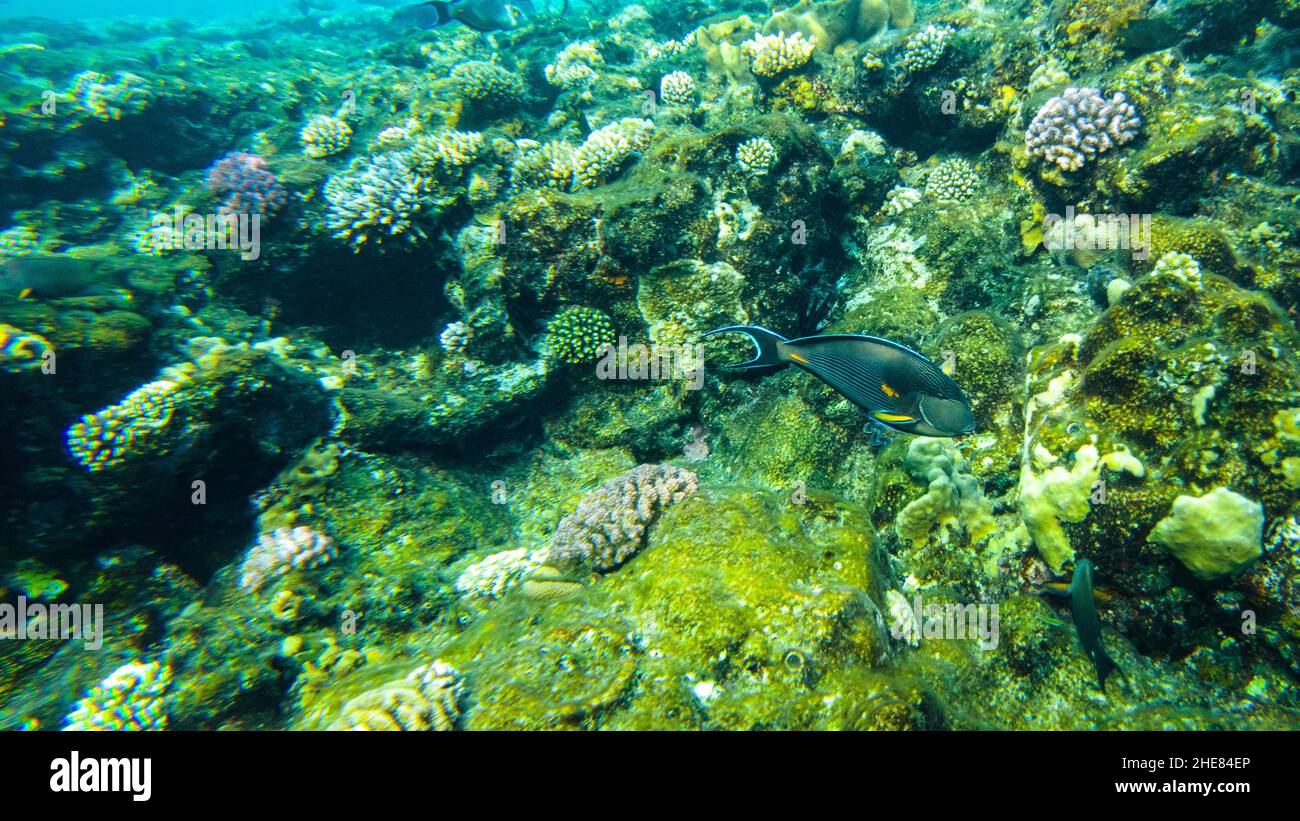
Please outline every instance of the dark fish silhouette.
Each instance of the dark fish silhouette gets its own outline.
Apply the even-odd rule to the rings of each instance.
[[[481,32],[510,30],[519,24],[519,15],[534,16],[535,12],[532,0],[516,0],[509,2],[502,0],[434,0],[405,8],[393,13],[392,22],[396,24],[429,29],[457,22]]]
[[[971,433],[976,426],[968,401],[956,382],[931,360],[901,345],[875,337],[845,334],[815,336],[789,340],[758,326],[728,326],[703,334],[740,333],[748,335],[757,346],[756,358],[732,367],[745,368],[780,366],[792,363],[822,380],[865,411],[873,420],[896,430],[923,436],[950,437]]]
[[[1084,558],[1077,562],[1069,585],[1064,591],[1048,588],[1042,592],[1060,596],[1069,595],[1071,604],[1071,612],[1081,646],[1095,668],[1100,689],[1105,693],[1105,680],[1113,670],[1127,681],[1127,677],[1106,650],[1101,638],[1101,625],[1096,609],[1091,560]]]

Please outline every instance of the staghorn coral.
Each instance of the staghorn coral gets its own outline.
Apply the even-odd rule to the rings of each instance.
[[[742,52],[750,61],[750,68],[754,74],[771,79],[783,73],[802,67],[809,61],[816,46],[815,38],[806,38],[800,31],[788,36],[783,32],[770,35],[758,34],[751,40],[745,42],[742,46]]]
[[[644,542],[647,530],[661,510],[693,494],[699,488],[696,474],[671,465],[644,464],[607,482],[584,496],[573,513],[562,519],[542,554],[544,563],[561,567],[590,567],[600,571],[613,570],[639,551]]]
[[[594,361],[603,346],[613,344],[615,340],[615,331],[608,318],[598,310],[576,306],[567,309],[556,316],[548,327],[546,343],[550,356],[559,361],[568,364],[578,364]]]
[[[67,716],[65,730],[78,731],[136,731],[165,730],[167,726],[166,694],[170,683],[169,671],[158,662],[126,663],[115,669],[78,702],[78,706]]]
[[[280,210],[287,200],[287,192],[267,166],[266,160],[258,155],[244,152],[230,152],[212,166],[207,173],[207,184],[212,193],[225,196],[219,209],[222,214],[257,214],[268,217]]]
[[[348,148],[352,134],[352,128],[340,118],[329,116],[315,116],[300,131],[299,140],[305,155],[314,158],[320,158],[340,153]]]
[[[238,583],[241,590],[255,593],[271,581],[294,570],[317,568],[337,558],[337,549],[331,538],[304,525],[292,528],[284,527],[260,535],[256,544],[249,550],[240,566]]]
[[[756,137],[744,141],[737,146],[735,157],[737,165],[744,174],[755,177],[766,175],[778,162],[779,156],[775,147],[770,141],[763,137]]]
[[[441,660],[417,667],[405,677],[369,690],[350,700],[342,708],[340,716],[328,729],[350,731],[445,731],[453,729],[460,715],[459,702],[463,694],[464,686],[456,670]]]
[[[1134,139],[1141,124],[1137,111],[1121,92],[1117,92],[1107,101],[1098,88],[1072,87],[1044,103],[1031,122],[1025,134],[1025,144],[1030,155],[1036,155],[1066,171],[1075,171],[1100,154]]]
[[[347,240],[357,252],[368,243],[380,245],[387,239],[399,236],[411,243],[427,237],[419,221],[434,204],[427,193],[428,183],[412,166],[411,152],[400,151],[352,161],[346,170],[330,177],[323,192],[329,204],[325,223],[336,238]]]

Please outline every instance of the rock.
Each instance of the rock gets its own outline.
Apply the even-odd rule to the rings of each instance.
[[[1261,555],[1261,538],[1264,518],[1261,504],[1221,486],[1201,497],[1179,496],[1174,502],[1171,513],[1159,522],[1148,538],[1161,545],[1179,559],[1199,579],[1207,581],[1244,570]]]

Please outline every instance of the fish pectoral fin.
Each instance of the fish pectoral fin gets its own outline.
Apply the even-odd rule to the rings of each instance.
[[[915,417],[904,414],[900,414],[883,411],[876,411],[871,414],[872,417],[882,422],[899,423],[908,423],[916,421]]]

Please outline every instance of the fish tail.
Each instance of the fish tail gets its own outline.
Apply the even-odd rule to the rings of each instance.
[[[702,336],[708,336],[720,333],[741,333],[750,337],[756,348],[755,358],[746,362],[734,364],[728,367],[742,369],[779,366],[787,364],[778,345],[789,340],[769,330],[756,326],[728,326],[707,332]]]

